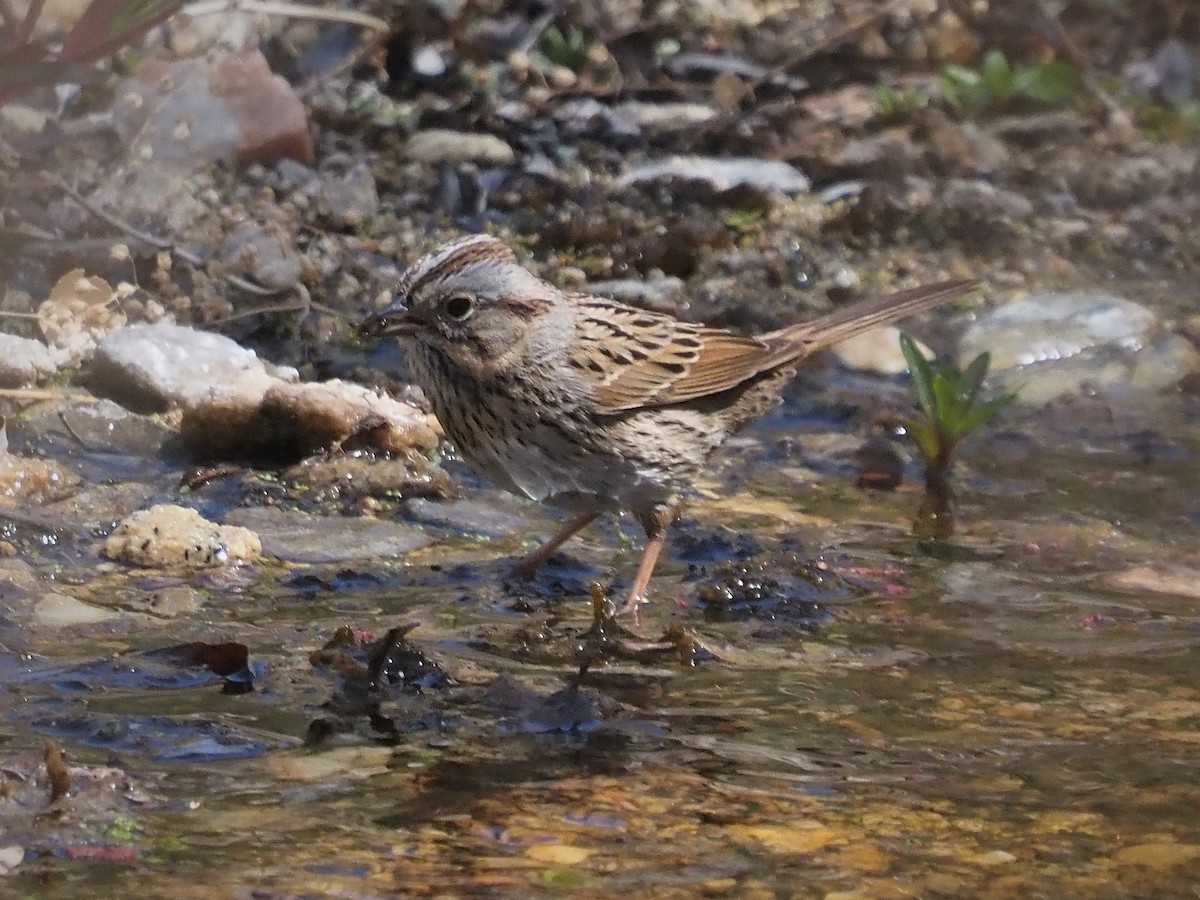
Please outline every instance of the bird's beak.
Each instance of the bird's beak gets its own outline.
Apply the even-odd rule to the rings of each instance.
[[[358,331],[363,337],[374,338],[389,336],[402,336],[414,334],[418,328],[418,324],[412,317],[409,309],[401,303],[397,302],[370,316],[359,324]]]

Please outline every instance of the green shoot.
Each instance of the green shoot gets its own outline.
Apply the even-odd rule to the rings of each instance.
[[[919,411],[905,423],[925,467],[926,494],[913,531],[922,536],[949,537],[954,531],[954,493],[949,479],[955,453],[962,440],[992,419],[999,411],[1016,399],[1016,393],[1007,393],[990,400],[981,400],[981,389],[990,365],[990,354],[980,354],[961,372],[949,365],[933,363],[926,359],[909,335],[901,333],[900,344],[911,374]]]
[[[1071,102],[1075,91],[1075,75],[1071,67],[1063,61],[1052,61],[1014,68],[1000,51],[992,50],[985,55],[978,69],[952,64],[943,67],[940,79],[942,95],[946,102],[969,118],[977,118],[989,113],[1025,107],[1046,107],[1065,106]]]
[[[551,63],[576,71],[580,70],[586,62],[590,40],[588,34],[583,30],[571,25],[560,26],[551,24],[543,33],[538,48],[543,56]]]

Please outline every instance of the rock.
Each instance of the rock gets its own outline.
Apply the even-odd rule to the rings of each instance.
[[[591,97],[573,97],[561,103],[554,111],[555,120],[562,125],[567,136],[571,138],[586,136],[592,139],[603,140],[612,145],[630,147],[641,141],[641,128],[621,115],[616,109]]]
[[[1019,390],[1019,400],[1036,405],[1087,387],[1096,390],[1159,390],[1172,386],[1200,366],[1200,356],[1187,340],[1165,331],[1153,312],[1126,299],[1102,293],[1041,294],[996,309],[983,315],[967,329],[960,342],[959,365],[964,366],[984,350],[992,355],[991,385]]]
[[[406,517],[418,523],[452,531],[459,534],[498,537],[525,532],[535,527],[530,508],[512,495],[497,491],[448,502],[439,502],[418,498],[410,499],[404,503],[403,510]]]
[[[118,90],[113,112],[115,126],[131,153],[145,159],[183,161],[190,167],[215,162],[258,162],[269,167],[284,157],[311,163],[313,154],[304,106],[285,79],[272,73],[264,56],[256,48],[222,53],[211,59],[200,57],[170,61],[148,56]]]
[[[675,179],[705,181],[717,192],[743,186],[749,186],[762,190],[794,194],[809,191],[809,181],[798,169],[783,161],[744,157],[715,158],[692,156],[673,156],[665,159],[649,160],[636,164],[616,181],[619,186],[637,185],[649,182],[669,181]]]
[[[375,449],[397,452],[414,449],[424,453],[433,450],[438,444],[438,434],[426,413],[410,403],[400,401],[357,384],[340,380],[316,383],[278,383],[269,389],[263,399],[262,414],[266,424],[276,432],[278,440],[313,451],[337,444],[349,437],[370,429],[370,439],[365,442]]]
[[[93,624],[119,618],[120,614],[112,610],[87,604],[65,594],[50,592],[37,601],[33,608],[33,619],[40,624],[52,627],[64,627],[83,624]]]
[[[618,104],[613,111],[623,119],[649,134],[660,135],[685,130],[713,119],[718,115],[718,111],[710,105],[685,102],[674,102],[654,103],[631,100]]]
[[[871,330],[834,345],[829,351],[842,365],[855,370],[886,376],[898,375],[908,371],[907,364],[899,345],[900,328],[890,325]],[[927,358],[932,358],[935,354],[926,346],[918,341],[918,347]]]
[[[112,112],[114,128],[125,146],[121,165],[112,166],[108,178],[90,198],[98,205],[134,222],[161,221],[170,233],[181,234],[208,211],[190,183],[193,176],[215,163],[259,163],[269,166],[286,157],[311,162],[313,154],[304,105],[285,80],[272,74],[264,56],[256,49],[243,49],[208,57],[203,55],[169,61],[151,55],[117,88]]]
[[[406,145],[405,154],[410,160],[432,164],[455,164],[465,162],[474,162],[498,166],[512,165],[515,160],[515,153],[510,145],[495,135],[439,129],[429,129],[414,133]]]
[[[302,259],[296,248],[294,230],[280,217],[277,221],[244,220],[225,235],[218,253],[223,267],[232,273],[244,276],[269,289],[282,290],[297,285],[302,273]]]
[[[31,451],[54,453],[53,448],[65,445],[74,451],[82,445],[90,453],[117,454],[138,457],[155,457],[164,444],[175,435],[175,430],[160,417],[134,414],[111,400],[88,401],[47,404],[21,418],[22,429]]]
[[[1141,208],[1152,198],[1166,194],[1192,191],[1195,177],[1195,157],[1190,148],[1168,146],[1144,155],[1124,154],[1110,161],[1088,161],[1071,180],[1071,187],[1084,204],[1118,210],[1123,213]]]
[[[921,150],[914,142],[907,129],[892,128],[875,135],[850,140],[828,161],[843,174],[860,177],[898,180],[913,172],[923,155]]]
[[[1101,584],[1106,588],[1128,593],[1141,594],[1171,595],[1200,601],[1200,569],[1192,567],[1178,566],[1154,567],[1148,566],[1138,566],[1108,574],[1101,579]]]
[[[5,876],[23,862],[25,855],[25,849],[19,845],[13,844],[0,847],[0,876]]]
[[[989,131],[993,137],[1025,147],[1035,147],[1046,143],[1077,140],[1090,125],[1089,120],[1074,110],[1053,110],[1031,115],[1018,115],[1000,119],[991,124]]]
[[[285,470],[284,478],[291,483],[301,485],[304,489],[354,499],[365,497],[425,497],[446,498],[454,495],[454,485],[449,475],[425,456],[412,450],[383,458],[374,458],[369,454],[324,454],[311,456]]]
[[[231,511],[226,517],[227,522],[251,528],[261,536],[265,553],[285,561],[311,563],[332,563],[363,559],[399,558],[432,542],[422,529],[377,519],[340,517],[333,519],[273,508],[246,508]]]
[[[0,387],[20,387],[27,386],[54,375],[60,363],[65,360],[65,356],[59,351],[50,348],[38,341],[0,332]]]
[[[321,184],[319,195],[319,208],[322,214],[336,226],[342,228],[356,228],[375,218],[379,211],[379,198],[373,172],[369,166],[360,162],[341,174],[327,174]]]
[[[252,562],[258,559],[263,551],[260,538],[248,529],[209,522],[193,509],[165,504],[134,513],[119,524],[104,544],[103,555],[111,559],[143,567],[203,567],[233,565]]]
[[[1186,865],[1200,859],[1200,844],[1188,844],[1169,842],[1160,842],[1125,846],[1115,852],[1114,859],[1119,865],[1143,867],[1153,870],[1163,870]]]
[[[1021,193],[999,187],[983,179],[948,179],[939,198],[943,213],[953,216],[954,220],[966,224],[979,226],[985,231],[990,233],[1012,222],[1028,219],[1035,211],[1032,202]]]
[[[214,64],[215,84],[218,95],[227,103],[231,114],[239,129],[239,138],[236,150],[237,160],[244,165],[255,161],[269,167],[285,157],[308,163],[312,161],[313,154],[305,106],[286,79],[272,73],[265,57],[258,49],[243,49],[218,56]]]
[[[293,462],[311,453],[341,444],[351,438],[356,446],[365,446],[389,452],[417,451],[426,453],[437,446],[438,434],[427,415],[414,406],[377,393],[354,383],[336,380],[320,383],[269,382],[259,398],[250,393],[213,391],[185,408],[181,423],[181,439],[190,452],[200,459],[253,459],[264,457]]]
[[[1190,101],[1200,80],[1200,58],[1184,43],[1175,37],[1163,43],[1150,60],[1128,65],[1123,74],[1128,87],[1135,93],[1146,96],[1166,105],[1179,107]]]
[[[127,599],[125,605],[137,611],[162,618],[171,618],[195,614],[203,608],[203,595],[188,584],[178,584],[164,587],[133,599]]]
[[[78,475],[64,468],[53,460],[26,458],[6,453],[0,453],[0,498],[12,498],[28,502],[35,499],[41,502],[53,500],[74,488],[81,480]]]
[[[91,355],[99,339],[106,334],[124,326],[127,320],[114,301],[118,299],[118,294],[105,280],[98,277],[86,277],[83,269],[75,269],[60,277],[52,289],[50,296],[39,306],[37,314],[40,329],[47,342],[59,351],[65,360],[75,363]]]
[[[281,381],[295,381],[299,375],[294,369],[274,366],[259,359],[253,351],[242,347],[228,337],[161,322],[150,325],[136,324],[111,333],[101,340],[91,367],[90,380],[93,390],[139,412],[160,412],[179,407],[194,407],[217,396],[251,403],[255,408],[268,389]]]

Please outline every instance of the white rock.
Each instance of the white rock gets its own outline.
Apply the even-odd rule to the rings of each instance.
[[[63,354],[36,340],[0,332],[0,386],[9,387],[22,387],[52,376],[65,358]]]
[[[1043,403],[1059,396],[1076,393],[1086,385],[1094,390],[1160,390],[1173,385],[1200,366],[1200,355],[1184,338],[1167,332],[1151,310],[1119,297],[1102,293],[1040,294],[987,312],[967,330],[960,341],[959,366],[965,366],[981,352],[990,352],[995,384],[1020,389],[1019,399],[1028,403]]]
[[[727,190],[744,184],[766,191],[777,191],[785,193],[801,193],[809,190],[810,183],[807,177],[789,163],[779,160],[766,160],[753,157],[714,158],[691,156],[673,156],[665,159],[644,161],[636,165],[616,181],[621,186],[673,179],[699,180],[707,182],[716,190]]]
[[[719,113],[714,107],[704,104],[680,102],[652,103],[631,100],[619,104],[613,109],[617,114],[639,127],[657,133],[663,133],[679,130],[697,125],[715,118]]]
[[[515,153],[512,147],[500,138],[493,135],[438,129],[429,129],[414,133],[406,145],[405,154],[408,158],[419,162],[452,164],[471,161],[495,165],[511,165],[515,159]]]
[[[0,848],[0,876],[6,875],[24,860],[25,852],[24,848],[19,845],[9,845]]]
[[[175,407],[190,407],[210,399],[213,395],[246,398],[257,404],[269,388],[281,381],[298,380],[297,370],[271,365],[258,358],[254,351],[242,347],[227,337],[181,326],[160,322],[153,324],[136,324],[108,334],[100,341],[91,369],[92,387],[98,394],[112,398],[137,411],[163,411]]]

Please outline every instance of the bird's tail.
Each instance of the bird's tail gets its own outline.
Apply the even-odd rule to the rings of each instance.
[[[783,328],[766,336],[767,340],[778,346],[789,344],[803,346],[803,355],[831,346],[861,333],[937,306],[970,292],[978,287],[980,282],[976,280],[963,279],[945,281],[900,291],[847,306],[816,319]]]

